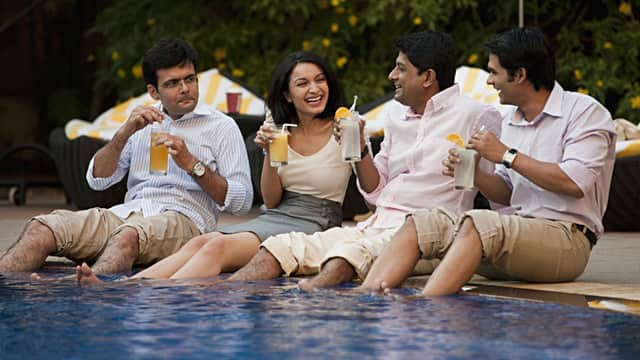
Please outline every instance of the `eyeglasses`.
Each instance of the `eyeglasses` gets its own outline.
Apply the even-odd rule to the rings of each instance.
[[[193,74],[181,79],[171,79],[166,81],[160,85],[162,87],[168,89],[173,89],[178,88],[181,84],[183,81],[186,87],[188,87],[197,83],[197,75]]]

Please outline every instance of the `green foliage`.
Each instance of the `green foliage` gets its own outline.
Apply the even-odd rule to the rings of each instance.
[[[106,43],[95,56],[99,69],[95,86],[107,94],[114,94],[122,100],[144,91],[139,67],[142,55],[153,42],[162,37],[182,37],[194,46],[200,54],[199,70],[217,67],[241,79],[260,94],[264,95],[273,69],[282,56],[292,51],[304,49],[313,51],[325,57],[334,67],[342,81],[348,96],[358,94],[364,103],[380,97],[392,89],[387,77],[397,55],[392,41],[402,34],[427,29],[451,32],[459,46],[459,65],[485,66],[487,60],[481,45],[494,33],[516,26],[518,19],[518,1],[461,0],[306,0],[289,1],[273,0],[247,0],[225,1],[188,0],[179,2],[167,0],[120,0],[101,12],[91,33],[101,35]],[[526,25],[540,27],[550,38],[556,50],[559,82],[567,89],[585,91],[607,105],[613,114],[638,122],[640,118],[640,67],[638,63],[639,25],[632,12],[639,4],[614,0],[582,2],[526,0],[525,5]]]

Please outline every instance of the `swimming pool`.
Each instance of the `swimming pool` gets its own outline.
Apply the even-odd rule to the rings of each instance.
[[[113,282],[104,286],[78,287],[71,281],[37,284],[19,276],[12,278],[0,276],[0,359],[96,358],[107,359],[134,358],[138,359],[175,358],[201,359],[360,358],[476,358],[517,359],[548,358],[579,359],[636,358],[640,352],[640,316],[562,305],[464,295],[430,299],[414,296],[418,290],[403,289],[390,296],[359,295],[348,290],[351,286],[309,294],[298,291],[293,280],[280,279],[275,281],[209,286],[201,283],[161,281]]]

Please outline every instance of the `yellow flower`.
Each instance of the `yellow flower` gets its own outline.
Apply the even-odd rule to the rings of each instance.
[[[632,109],[640,109],[640,96],[635,96],[631,98],[630,101]]]
[[[331,0],[331,4],[333,7],[337,7],[339,5],[340,1],[341,0]]]
[[[118,51],[113,51],[111,55],[112,60],[114,61],[118,61],[120,59],[120,55]]]
[[[216,61],[218,61],[218,62],[226,58],[227,54],[226,49],[221,47],[218,47],[214,50],[213,55]]]
[[[597,80],[596,82],[596,86],[600,88],[604,87],[602,86],[604,85],[602,80]]]
[[[344,7],[340,6],[339,6],[335,8],[335,12],[338,14],[343,14],[345,11]]]
[[[348,59],[347,58],[343,56],[344,57],[339,57],[336,61],[336,66],[339,68],[337,69],[342,69],[344,66],[348,61]]]
[[[89,54],[86,59],[87,62],[90,63],[94,62],[95,61],[95,57],[94,54]]]
[[[156,24],[156,19],[152,17],[153,18],[148,18],[147,20],[147,24],[148,26],[152,26]]]
[[[574,75],[576,79],[576,80],[580,80],[582,79],[582,75],[580,70],[579,69],[575,69],[574,71]]]
[[[423,22],[422,18],[418,16],[417,18],[416,16],[413,20],[414,25],[421,25]]]
[[[336,23],[332,23],[331,26],[331,32],[333,33],[337,33],[339,30],[339,25]]]
[[[585,88],[579,87],[577,91],[582,94],[588,95],[589,94],[589,90]]]
[[[628,16],[632,14],[632,10],[631,5],[629,2],[626,2],[624,1],[620,3],[619,8],[619,12],[623,14]]]
[[[134,77],[135,78],[140,79],[138,78],[142,78],[143,73],[142,66],[138,64],[132,67],[131,72]]]
[[[232,76],[237,77],[239,78],[244,76],[245,74],[244,70],[239,68],[234,68],[232,71]]]
[[[309,51],[311,48],[311,42],[307,40],[306,40],[302,42],[302,49],[305,51]]]
[[[472,53],[467,60],[469,64],[474,64],[476,63],[478,59],[478,55],[476,53]]]
[[[327,38],[323,38],[322,41],[322,45],[325,47],[329,47],[331,44],[331,40]]]
[[[125,70],[120,68],[120,69],[117,70],[117,76],[122,79],[126,78],[126,72]]]
[[[354,15],[350,15],[348,18],[348,22],[351,26],[355,26],[358,22],[358,17]]]
[[[604,43],[603,46],[604,49],[611,49],[613,46],[611,42],[608,41]]]

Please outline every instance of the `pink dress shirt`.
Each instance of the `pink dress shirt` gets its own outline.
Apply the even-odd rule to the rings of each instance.
[[[569,221],[588,226],[598,237],[603,231],[602,219],[607,204],[615,156],[615,143],[616,135],[610,112],[591,97],[578,93],[566,91],[556,82],[542,112],[532,122],[527,122],[520,111],[514,111],[503,124],[501,142],[537,160],[555,163],[575,182],[584,193],[584,197],[580,199],[547,191],[534,184],[518,173],[501,165],[496,166],[496,173],[501,176],[512,190],[511,205],[520,216]]]
[[[500,136],[501,114],[494,108],[461,95],[458,85],[453,85],[432,97],[427,103],[423,115],[408,112],[405,118],[388,119],[385,124],[384,132],[385,136],[380,151],[374,158],[374,163],[380,176],[379,184],[370,194],[363,191],[358,181],[358,186],[366,201],[376,206],[376,211],[369,219],[358,224],[358,228],[393,228],[401,226],[407,214],[419,209],[439,207],[444,207],[458,213],[471,209],[477,191],[463,191],[454,189],[452,177],[442,175],[443,166],[442,162],[448,155],[448,150],[455,145],[444,139],[448,133],[457,132],[466,140],[482,126]],[[485,170],[492,171],[493,164],[483,159],[480,164]]]

